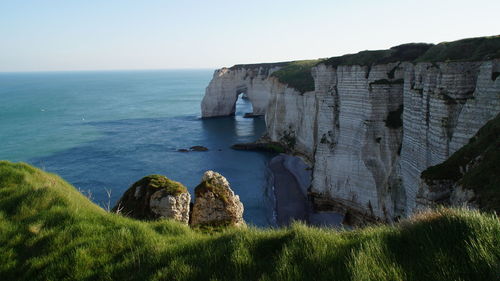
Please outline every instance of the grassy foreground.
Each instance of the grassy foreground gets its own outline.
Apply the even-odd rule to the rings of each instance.
[[[500,273],[500,223],[497,217],[470,211],[443,209],[434,213],[422,214],[395,226],[379,226],[350,231],[338,231],[308,227],[297,223],[286,229],[227,229],[221,232],[203,233],[172,221],[142,222],[107,212],[92,203],[74,188],[56,175],[49,174],[28,165],[0,161],[0,280],[498,280]]]

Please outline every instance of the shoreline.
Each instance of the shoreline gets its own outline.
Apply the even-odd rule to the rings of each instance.
[[[342,227],[343,215],[338,213],[330,212],[314,212],[314,209],[308,197],[308,189],[310,185],[312,173],[309,167],[303,162],[301,158],[284,154],[280,154],[269,161],[269,169],[271,173],[273,182],[274,204],[275,219],[278,226],[286,226],[295,221],[301,221],[310,225],[329,227]]]

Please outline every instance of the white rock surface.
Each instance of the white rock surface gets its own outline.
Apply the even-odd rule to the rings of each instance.
[[[189,193],[182,193],[175,196],[167,194],[163,189],[152,194],[150,200],[150,206],[151,212],[155,214],[160,218],[170,218],[187,224],[189,220],[189,206],[191,198]]]
[[[420,173],[428,167],[441,163],[462,146],[489,120],[493,118],[500,110],[500,79],[492,80],[492,73],[500,68],[500,60],[482,62],[438,63],[433,65],[428,63],[422,63],[407,69],[405,77],[404,104],[404,132],[400,163],[401,169],[401,178],[407,194],[406,210],[409,215],[416,206],[415,196],[421,184]]]
[[[379,219],[391,221],[397,217],[411,214],[416,206],[416,194],[420,184],[420,173],[428,167],[442,162],[468,141],[484,123],[500,112],[500,77],[492,81],[492,72],[500,72],[500,59],[482,62],[438,63],[421,63],[414,65],[410,63],[393,63],[371,66],[340,66],[336,68],[320,64],[312,69],[316,91],[303,93],[277,82],[273,77],[244,78],[249,73],[253,73],[251,69],[230,71],[225,68],[215,73],[202,104],[203,115],[207,117],[234,113],[237,89],[242,85],[248,89],[260,89],[253,94],[254,112],[265,113],[267,135],[271,140],[292,144],[296,153],[300,154],[314,164],[313,177],[310,191],[323,202]],[[402,127],[388,126],[386,122],[390,113],[394,116],[403,105]]]

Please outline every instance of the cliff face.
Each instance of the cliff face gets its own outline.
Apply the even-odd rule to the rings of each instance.
[[[312,68],[315,90],[303,93],[271,77],[257,79],[260,89],[268,92],[259,94],[262,99],[254,105],[254,112],[266,113],[267,136],[273,141],[279,141],[310,162],[314,167],[310,193],[316,207],[321,210],[333,210],[362,218],[389,221],[411,214],[416,207],[416,194],[422,185],[420,175],[427,167],[441,163],[466,143],[482,125],[495,116],[500,110],[500,59],[494,59],[478,62],[442,62],[428,63],[392,62],[367,66],[357,65],[334,65],[320,64]],[[210,96],[222,96],[221,101],[229,100],[225,95],[235,96],[235,86],[247,81],[255,81],[240,74],[230,87],[219,87],[224,90],[216,95],[217,89],[212,86],[234,78],[235,74],[222,78],[217,76],[208,88],[204,101]],[[215,109],[220,112],[234,112],[234,101],[230,100],[228,110]],[[207,101],[205,112],[211,112],[211,107]],[[263,107],[265,99],[269,103]]]
[[[486,123],[468,142],[468,143],[457,151],[442,163],[431,167],[422,172],[420,185],[417,193],[416,200],[417,208],[426,208],[435,206],[437,204],[456,206],[461,206],[466,205],[488,211],[500,212],[500,176],[500,113],[495,118]]]
[[[493,60],[484,62],[423,64],[419,64],[407,70],[404,94],[404,133],[400,164],[401,168],[401,177],[408,194],[407,209],[412,211],[416,202],[415,197],[419,187],[423,184],[420,179],[420,173],[428,167],[441,163],[465,144],[483,125],[500,111],[500,79],[493,79],[494,73],[499,71],[500,65],[500,60]]]

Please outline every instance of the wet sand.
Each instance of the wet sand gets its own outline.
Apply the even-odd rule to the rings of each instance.
[[[308,221],[308,205],[307,199],[301,191],[298,183],[293,174],[289,170],[284,167],[284,159],[281,155],[272,159],[270,163],[270,168],[274,176],[274,192],[276,200],[276,221],[279,226],[288,225],[294,220]]]
[[[280,226],[284,226],[288,225],[295,220],[302,221],[306,223],[319,226],[336,227],[340,227],[343,217],[341,214],[329,212],[323,213],[315,213],[307,197],[307,190],[310,184],[311,178],[311,172],[307,169],[307,165],[300,160],[300,158],[283,154],[281,154],[272,159],[268,165],[273,175],[274,181],[274,193],[276,201],[275,205],[276,215],[276,223]]]

